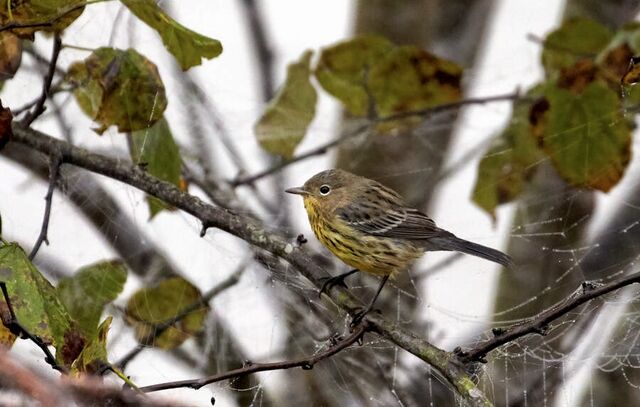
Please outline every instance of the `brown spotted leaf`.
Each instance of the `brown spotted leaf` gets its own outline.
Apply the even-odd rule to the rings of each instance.
[[[13,117],[10,109],[2,106],[2,102],[0,100],[0,150],[7,144],[12,137],[12,126]]]
[[[119,133],[146,129],[161,118],[167,106],[167,100],[164,86],[155,64],[133,49],[123,50],[108,48],[98,48],[84,61],[74,63],[70,68],[66,79],[75,87],[74,94],[79,105],[86,114],[101,125],[96,130],[101,135],[110,125],[117,125]]]
[[[509,202],[518,197],[526,183],[532,174],[536,164],[543,158],[543,152],[537,147],[535,139],[532,137],[533,129],[530,118],[531,112],[531,105],[527,103],[515,104],[512,116],[507,126],[494,140],[489,150],[482,159],[478,168],[478,174],[472,197],[473,201],[486,211],[495,219],[495,209],[498,205]],[[534,96],[540,91],[535,87],[527,96]]]
[[[594,59],[598,53],[604,49],[612,39],[613,35],[606,27],[595,21],[584,18],[575,18],[564,21],[563,25],[548,35],[544,42],[542,54],[542,63],[548,77],[554,78],[562,68],[567,68],[582,59]]]
[[[10,31],[20,36],[19,37],[32,40],[35,32],[39,31],[56,32],[62,31],[80,16],[84,9],[85,0],[22,0],[18,1],[5,2],[0,8],[0,25],[4,26],[10,23],[16,23],[22,25],[34,24],[35,27],[15,28]]]
[[[625,172],[631,153],[631,129],[627,120],[622,116],[620,100],[617,93],[602,82],[593,82],[587,86],[581,94],[576,95],[567,90],[550,85],[545,87],[544,94],[550,106],[544,117],[544,132],[540,141],[545,151],[550,157],[559,174],[568,182],[576,186],[598,189],[606,192],[616,185]]]
[[[180,320],[161,333],[156,330],[159,325],[174,318],[183,312],[187,308],[203,300],[200,291],[192,284],[180,277],[174,277],[162,281],[155,286],[138,290],[128,301],[125,312],[129,323],[134,326],[137,338],[141,343],[166,349],[171,349],[178,346],[192,335],[201,330],[208,308],[204,305],[198,305],[195,310],[189,312]]]
[[[107,346],[107,336],[113,317],[110,316],[103,321],[97,328],[96,335],[85,345],[80,353],[75,359],[71,367],[71,373],[75,375],[83,373],[95,374],[103,369],[104,367],[109,365],[106,346]]]
[[[384,37],[370,35],[353,38],[322,49],[314,74],[320,84],[328,93],[337,98],[352,115],[363,116],[368,113],[369,105],[369,97],[366,86],[368,73],[372,65],[380,60],[396,46]]]
[[[374,100],[377,113],[381,117],[387,117],[395,114],[422,109],[456,101],[460,99],[462,93],[461,88],[462,68],[453,62],[439,58],[415,46],[402,46],[394,49],[385,55],[372,66],[368,75],[368,87]]]
[[[20,324],[33,334],[39,336],[45,343],[54,345],[58,351],[56,357],[62,362],[62,351],[65,345],[65,338],[72,329],[72,321],[66,309],[59,299],[54,288],[29,260],[25,252],[16,244],[0,243],[0,280],[5,282],[14,311]]]
[[[19,38],[14,34],[8,31],[2,31],[0,34],[0,80],[3,81],[12,78],[20,66],[22,54],[22,39]]]

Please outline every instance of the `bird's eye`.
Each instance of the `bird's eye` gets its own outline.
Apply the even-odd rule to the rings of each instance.
[[[319,190],[321,194],[322,195],[324,196],[329,194],[331,190],[330,186],[326,185],[322,185]]]

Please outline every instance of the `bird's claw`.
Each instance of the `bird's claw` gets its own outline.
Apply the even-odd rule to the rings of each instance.
[[[338,276],[322,278],[323,283],[319,291],[319,298],[323,293],[327,293],[330,289],[337,285],[339,285],[345,288],[349,288],[343,280],[348,276],[342,275],[338,275]]]
[[[359,325],[370,312],[373,312],[380,313],[380,310],[376,309],[372,309],[370,308],[368,309],[361,309],[355,312],[349,325],[349,328],[352,329]]]

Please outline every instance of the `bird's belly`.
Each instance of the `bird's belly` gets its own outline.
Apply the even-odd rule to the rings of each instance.
[[[317,238],[335,255],[348,265],[361,271],[377,275],[388,275],[395,272],[407,270],[415,260],[422,256],[424,250],[409,241],[379,237],[364,234],[345,227],[332,227],[328,229],[325,224],[324,228],[316,226],[312,227]]]

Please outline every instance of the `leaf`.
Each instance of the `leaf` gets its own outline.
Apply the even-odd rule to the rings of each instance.
[[[121,50],[110,48],[98,48],[84,61],[74,63],[69,69],[66,80],[75,87],[74,94],[78,103],[84,112],[101,126],[94,130],[101,135],[110,125],[117,125],[119,133],[146,129],[161,118],[167,105],[164,85],[154,64],[133,49]]]
[[[150,345],[166,349],[171,349],[178,346],[192,335],[201,331],[208,307],[204,305],[191,312],[153,339],[154,331],[157,326],[175,317],[188,307],[195,303],[202,302],[202,297],[200,291],[190,283],[179,277],[162,280],[157,286],[138,290],[128,301],[125,312],[127,316],[127,321],[134,326],[138,341],[146,345]]]
[[[12,22],[23,25],[30,24],[43,24],[35,27],[15,28],[10,31],[22,38],[33,40],[35,32],[39,31],[56,32],[62,31],[80,16],[84,9],[85,0],[23,0],[19,1],[4,2],[0,9],[0,25],[4,26]],[[7,7],[8,3],[11,7],[10,11]]]
[[[530,123],[530,107],[529,103],[515,104],[512,116],[508,124],[501,134],[496,137],[491,147],[482,159],[478,168],[478,175],[472,197],[473,201],[490,214],[495,219],[495,209],[498,205],[509,202],[517,198],[522,191],[525,184],[532,174],[536,163],[542,159],[543,155],[537,146],[532,134],[533,129]],[[527,96],[532,96],[538,91],[534,88]]]
[[[174,56],[181,66],[182,70],[187,70],[190,68],[201,64],[202,58],[211,59],[220,55],[222,51],[222,45],[218,40],[212,39],[192,31],[181,25],[170,17],[158,6],[154,0],[121,0],[124,5],[138,18],[157,31],[169,52]]]
[[[0,34],[0,80],[4,81],[12,78],[20,66],[22,54],[22,40],[12,33],[8,31],[2,31]]]
[[[94,336],[87,344],[74,362],[71,367],[71,372],[76,375],[80,373],[96,374],[96,373],[109,364],[106,347],[107,337],[113,317],[109,316],[97,328],[96,334]]]
[[[314,117],[317,98],[316,91],[309,79],[312,51],[306,51],[298,62],[289,65],[285,82],[274,98],[267,106],[263,114],[254,127],[254,131],[261,146],[270,153],[279,155],[285,158],[291,158],[297,146],[303,139],[309,125]]]
[[[617,93],[600,82],[593,82],[587,86],[581,94],[576,95],[566,90],[551,86],[545,87],[544,94],[550,106],[544,117],[544,132],[539,142],[550,157],[559,174],[568,182],[577,186],[594,188],[605,192],[615,186],[622,177],[630,159],[631,130],[630,125],[622,116],[620,102]]]
[[[150,128],[134,132],[131,135],[130,153],[134,163],[143,167],[149,174],[180,187],[180,181],[182,165],[179,149],[174,140],[170,129],[166,119],[162,118]],[[161,210],[167,208],[167,205],[162,201],[152,196],[148,196],[151,219]]]
[[[13,136],[11,124],[12,124],[13,117],[10,109],[2,106],[2,102],[0,100],[0,151],[6,145]]]
[[[0,323],[0,346],[4,347],[9,348],[12,346],[15,341],[17,337],[9,331],[9,329],[4,326],[4,325]]]
[[[453,62],[439,58],[415,46],[402,46],[394,49],[371,67],[368,77],[368,83],[369,89],[374,99],[377,112],[380,117],[385,117],[400,113],[422,109],[459,100],[461,96],[461,86],[462,68]]]
[[[382,36],[367,35],[341,42],[321,50],[320,57],[314,73],[321,86],[329,93],[341,101],[344,106],[352,115],[363,116],[368,113],[369,105],[369,96],[366,88],[367,74],[372,65],[381,59],[396,46]]]
[[[600,51],[604,49],[611,40],[613,35],[606,27],[595,21],[584,18],[575,18],[564,21],[563,25],[548,35],[544,41],[542,55],[542,63],[548,76],[553,78],[558,73],[560,69],[573,65],[581,59],[593,59]]]
[[[28,259],[26,254],[16,243],[0,245],[0,281],[4,281],[18,322],[32,334],[40,337],[45,343],[54,345],[60,351],[65,345],[65,337],[72,328],[72,321],[66,309],[59,299],[55,289]]]
[[[62,279],[59,283],[57,289],[58,296],[67,309],[72,318],[78,323],[78,327],[88,340],[95,339],[99,321],[105,306],[114,300],[122,290],[127,278],[127,273],[123,264],[118,261],[104,261],[81,268],[73,276]]]

